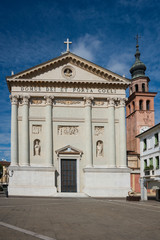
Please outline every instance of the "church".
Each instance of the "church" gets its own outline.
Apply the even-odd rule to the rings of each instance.
[[[58,57],[6,78],[10,93],[11,105],[11,161],[10,170],[13,173],[9,180],[9,184],[8,191],[10,196],[74,196],[109,197],[126,197],[130,188],[130,170],[127,166],[126,155],[125,103],[126,101],[126,95],[125,91],[131,82],[124,77],[110,71],[72,53],[69,49],[69,41],[67,38],[67,51]]]

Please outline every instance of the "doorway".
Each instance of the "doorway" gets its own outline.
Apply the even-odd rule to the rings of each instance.
[[[77,159],[61,159],[61,192],[77,192]]]

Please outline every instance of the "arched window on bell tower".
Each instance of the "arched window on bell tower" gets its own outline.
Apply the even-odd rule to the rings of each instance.
[[[129,104],[128,109],[129,115],[131,112],[131,108]]]
[[[145,83],[142,83],[142,92],[145,92]]]
[[[138,92],[138,84],[136,84],[135,87],[135,92]]]
[[[140,100],[139,103],[139,110],[143,110],[143,100]]]
[[[150,100],[147,100],[146,103],[146,110],[150,110]]]
[[[132,102],[133,112],[135,111],[135,102],[134,101]]]

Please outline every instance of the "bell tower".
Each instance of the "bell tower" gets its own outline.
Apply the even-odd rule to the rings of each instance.
[[[154,126],[154,98],[157,94],[153,92],[149,92],[149,81],[150,81],[149,77],[145,76],[145,73],[146,67],[144,63],[140,61],[140,54],[139,50],[138,39],[137,41],[135,57],[135,62],[131,68],[130,71],[132,77],[131,82],[129,89],[129,95],[128,100],[126,104],[126,112],[127,134],[127,150],[130,151],[140,154],[140,148],[139,139],[135,136],[142,132],[153,126]]]
[[[154,98],[157,94],[154,92],[149,92],[149,84],[150,80],[148,76],[145,76],[146,67],[144,63],[140,59],[140,55],[138,41],[138,34],[137,36],[137,40],[135,58],[135,62],[131,68],[130,71],[132,79],[131,78],[131,83],[129,87],[129,95],[128,100],[126,104],[126,118],[127,140],[127,151],[128,167],[131,168],[131,187],[134,192],[140,192],[140,186],[139,182],[140,174],[140,140],[135,136],[151,127],[155,125],[154,118]]]

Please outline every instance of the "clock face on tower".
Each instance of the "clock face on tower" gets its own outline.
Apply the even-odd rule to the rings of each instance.
[[[142,133],[150,128],[147,126],[142,126],[140,129],[140,133]]]

